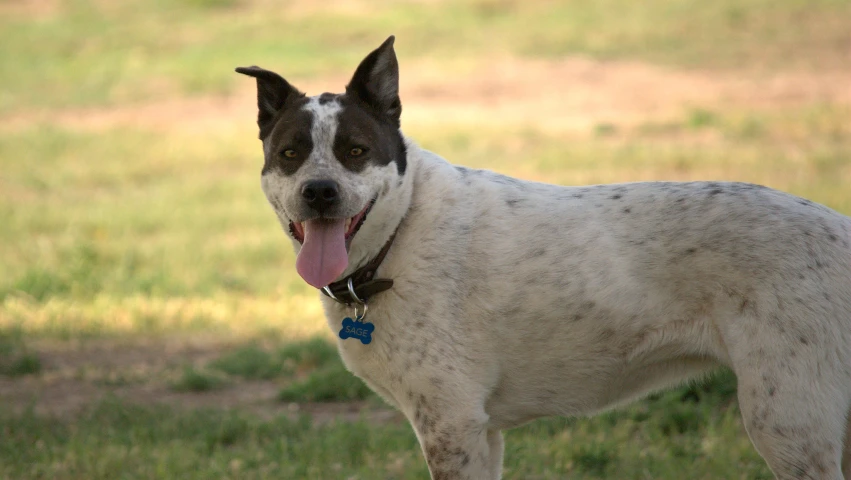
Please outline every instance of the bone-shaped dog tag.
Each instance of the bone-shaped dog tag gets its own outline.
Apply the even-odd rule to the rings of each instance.
[[[374,324],[361,321],[361,315],[354,320],[349,317],[343,318],[342,327],[339,333],[339,337],[344,340],[350,338],[356,338],[364,344],[369,344],[372,340],[371,335],[375,328]]]

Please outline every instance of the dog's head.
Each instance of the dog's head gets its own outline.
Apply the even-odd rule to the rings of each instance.
[[[284,228],[294,241],[298,253],[297,270],[307,283],[320,288],[334,281],[344,272],[349,262],[349,250],[359,242],[374,242],[382,235],[377,229],[387,227],[368,220],[370,212],[391,201],[388,197],[406,171],[406,146],[400,130],[401,104],[398,93],[398,65],[391,36],[361,62],[343,94],[326,93],[308,98],[278,74],[255,66],[235,69],[240,73],[257,78],[258,122],[265,158],[262,173],[262,187]]]

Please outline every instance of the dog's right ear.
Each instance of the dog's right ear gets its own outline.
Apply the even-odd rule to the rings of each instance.
[[[360,64],[350,82],[346,87],[346,92],[362,101],[377,113],[391,119],[397,128],[399,127],[402,108],[399,96],[399,67],[394,48],[395,37],[391,35],[375,50],[368,55]]]
[[[262,139],[267,135],[273,126],[272,121],[276,113],[281,110],[288,101],[305,95],[293,87],[282,77],[276,73],[256,66],[250,67],[239,67],[235,69],[236,72],[256,78],[257,83],[258,115],[258,125],[260,129],[260,138]]]

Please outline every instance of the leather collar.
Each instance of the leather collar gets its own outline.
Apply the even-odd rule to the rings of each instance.
[[[377,270],[386,256],[396,236],[396,232],[394,232],[379,253],[371,261],[348,276],[321,289],[323,294],[342,304],[348,305],[366,303],[371,296],[389,289],[393,286],[393,279],[374,279]],[[349,282],[351,282],[356,298],[349,292]]]

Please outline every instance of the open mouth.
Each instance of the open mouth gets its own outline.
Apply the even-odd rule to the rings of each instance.
[[[375,202],[373,198],[361,211],[351,218],[346,219],[345,224],[345,239],[346,249],[349,248],[352,240],[365,221]],[[289,225],[289,229],[294,238],[300,243],[304,244],[305,234],[305,222],[294,222],[290,221]]]
[[[292,234],[301,244],[296,261],[296,268],[298,272],[307,283],[317,288],[322,288],[335,280],[344,272],[348,265],[348,253],[352,240],[364,222],[375,201],[373,198],[356,216],[348,218],[328,218],[320,217],[307,220],[303,222],[290,222],[289,227]]]

